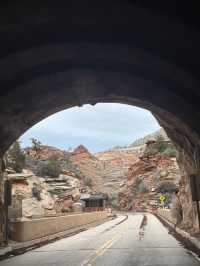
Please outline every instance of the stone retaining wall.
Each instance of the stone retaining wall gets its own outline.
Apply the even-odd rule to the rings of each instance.
[[[176,220],[173,218],[169,209],[158,209],[157,211],[158,215],[162,216],[164,218],[170,222],[174,224],[176,224]]]
[[[108,217],[108,213],[104,211],[101,212],[84,213],[78,214],[74,214],[65,216],[45,218],[40,219],[36,219],[28,221],[14,222],[11,223],[11,239],[17,241],[21,242],[39,238],[43,237],[60,232],[73,228],[83,225],[102,220]]]

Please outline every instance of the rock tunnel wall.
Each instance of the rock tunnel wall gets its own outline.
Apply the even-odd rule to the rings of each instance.
[[[70,107],[87,103],[94,104],[98,102],[119,102],[146,108],[154,114],[169,136],[181,153],[180,164],[186,181],[190,173],[196,173],[199,168],[199,164],[194,165],[194,155],[195,161],[199,161],[200,139],[200,93],[199,89],[200,33],[198,7],[188,4],[181,3],[181,8],[176,9],[169,4],[161,5],[154,5],[148,1],[125,1],[103,0],[99,2],[75,0],[76,1],[60,1],[59,6],[56,2],[49,1],[37,3],[33,0],[26,3],[1,3],[0,14],[0,107],[0,156],[2,157],[12,143],[33,125],[49,115]],[[193,224],[195,217],[191,219]]]
[[[193,171],[197,168],[195,166],[191,164],[187,154],[182,150],[183,151],[179,151],[179,155],[178,162],[180,170],[181,176],[179,186],[180,192],[180,201],[182,206],[183,214],[183,226],[184,228],[192,233],[197,232],[199,231],[199,227],[196,202],[195,204],[192,200],[192,196],[190,184],[189,176],[195,172]]]

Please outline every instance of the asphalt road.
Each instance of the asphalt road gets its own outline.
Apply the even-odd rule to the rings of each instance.
[[[184,249],[181,245],[173,236],[169,234],[166,228],[161,224],[157,218],[150,214],[145,215],[141,214],[129,214],[126,220],[126,215],[121,215],[117,218],[78,234],[55,242],[25,253],[21,255],[9,258],[0,262],[0,266],[29,266],[36,265],[83,266],[145,266],[159,266],[174,265],[189,266],[200,265],[200,262],[191,253]]]

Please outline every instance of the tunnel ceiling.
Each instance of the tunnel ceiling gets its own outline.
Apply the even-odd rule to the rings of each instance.
[[[200,57],[200,46],[199,19],[193,6],[184,6],[175,13],[176,6],[168,5],[162,6],[149,4],[149,1],[97,1],[62,1],[58,3],[50,1],[38,4],[34,1],[30,1],[26,4],[1,4],[0,13],[0,70],[0,127],[1,156],[15,140],[33,125],[49,115],[72,106],[88,103],[94,104],[98,102],[117,102],[130,104],[146,108],[153,113],[175,143],[190,154],[199,143],[200,127],[199,123],[200,113],[199,67]]]

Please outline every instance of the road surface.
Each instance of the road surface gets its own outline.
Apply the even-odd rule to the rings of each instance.
[[[73,236],[65,238],[36,249],[14,257],[9,258],[0,262],[0,266],[30,266],[34,265],[69,266],[142,266],[161,266],[174,265],[189,266],[200,265],[200,262],[191,253],[184,249],[181,245],[172,235],[168,234],[168,230],[161,224],[157,218],[150,214],[145,215],[141,214],[129,214],[126,220],[126,215],[120,215],[115,220],[109,221]]]

